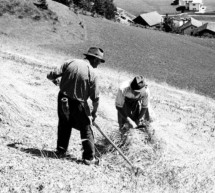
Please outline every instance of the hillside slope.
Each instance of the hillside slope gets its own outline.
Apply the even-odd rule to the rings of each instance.
[[[151,126],[155,133],[150,144],[144,140],[144,133],[140,131],[132,131],[134,143],[121,148],[132,163],[143,168],[143,172],[138,176],[133,175],[128,165],[117,152],[101,152],[109,145],[97,150],[102,156],[102,165],[89,167],[76,163],[74,159],[57,159],[53,153],[56,145],[57,120],[56,103],[58,88],[46,79],[46,75],[50,70],[59,65],[69,57],[82,57],[89,46],[96,45],[101,46],[106,52],[107,64],[99,66],[98,75],[100,80],[101,96],[101,101],[99,109],[97,123],[107,135],[117,142],[120,136],[118,131],[114,101],[119,83],[134,76],[138,71],[143,72],[144,66],[139,66],[138,61],[146,60],[155,68],[155,63],[161,55],[163,60],[172,59],[167,51],[171,51],[174,55],[176,64],[178,58],[177,51],[181,51],[174,45],[182,45],[186,43],[187,47],[182,53],[185,61],[189,60],[185,52],[193,46],[198,54],[205,49],[213,54],[213,43],[206,41],[179,37],[157,32],[121,26],[100,18],[92,18],[71,13],[73,28],[69,28],[73,34],[79,27],[79,20],[84,23],[84,42],[81,36],[77,36],[77,40],[65,41],[70,38],[70,34],[64,33],[63,37],[59,29],[43,38],[46,30],[55,25],[41,21],[46,28],[41,27],[36,40],[34,32],[24,31],[18,34],[19,28],[8,26],[9,31],[3,31],[0,35],[0,114],[0,192],[83,192],[91,193],[121,192],[125,193],[136,192],[214,192],[214,176],[215,168],[214,161],[215,155],[214,150],[215,100],[159,84],[149,80],[149,86],[152,96],[151,103],[156,115],[156,119]],[[70,142],[69,151],[77,158],[81,158],[81,143],[78,132],[74,129]],[[5,15],[0,19],[18,24],[22,28],[32,28],[25,22],[32,23],[30,19],[20,20],[13,16]],[[97,145],[105,140],[97,130],[93,128]],[[202,54],[209,57],[208,62],[214,58],[207,53]],[[156,44],[158,40],[166,46],[162,47]],[[48,41],[54,37],[59,37],[58,41]],[[55,11],[60,16],[56,6],[62,6],[56,3]],[[129,65],[135,61],[135,69]],[[142,44],[139,38],[144,37]],[[55,5],[51,0],[49,5]],[[152,76],[149,71],[147,75]],[[60,21],[59,26],[63,25]]]
[[[41,22],[25,23],[25,20],[14,19],[6,20],[3,16],[1,20],[3,27],[0,32],[5,36],[11,36],[15,39],[26,41],[38,46],[65,53],[72,55],[77,55],[84,52],[90,45],[99,45],[105,49],[107,61],[106,66],[120,71],[125,70],[137,74],[142,74],[149,79],[154,80],[160,83],[166,83],[176,87],[191,90],[204,95],[215,97],[215,68],[214,64],[215,56],[215,39],[203,39],[166,33],[152,30],[145,29],[126,26],[99,18],[94,18],[87,16],[77,15],[64,6],[67,12],[71,13],[71,25],[67,25],[62,22],[49,26],[44,24],[48,22],[39,23]],[[50,8],[55,7],[52,3],[57,3],[50,0]],[[23,23],[26,27],[19,28]],[[22,34],[26,37],[23,40]],[[4,26],[8,23],[10,25]]]

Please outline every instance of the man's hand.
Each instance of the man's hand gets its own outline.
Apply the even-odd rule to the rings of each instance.
[[[90,125],[93,125],[92,117],[90,116],[88,116],[89,122],[90,120]]]
[[[143,119],[139,119],[141,120],[138,120],[137,125],[137,127],[143,127],[144,125]]]
[[[60,84],[60,79],[58,78],[51,81],[57,86]]]
[[[96,112],[94,111],[92,111],[91,114],[92,118],[92,122],[94,122],[97,116]]]
[[[127,120],[129,124],[132,128],[136,128],[137,126],[135,122],[130,118],[128,116]]]

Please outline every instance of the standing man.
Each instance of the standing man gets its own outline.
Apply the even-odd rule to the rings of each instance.
[[[130,81],[123,82],[120,86],[117,94],[115,103],[117,111],[118,111],[118,119],[119,127],[122,128],[126,122],[127,123],[128,123],[130,127],[135,128],[139,126],[143,125],[143,121],[149,121],[149,113],[148,109],[149,101],[149,90],[147,86],[146,82],[143,76],[136,76]]]
[[[61,157],[65,156],[69,143],[72,128],[78,129],[80,132],[80,136],[82,140],[83,152],[82,158],[84,163],[88,165],[96,163],[98,160],[95,159],[95,152],[94,139],[93,132],[91,128],[91,115],[93,121],[95,120],[98,107],[99,103],[99,89],[98,84],[97,77],[94,70],[100,63],[104,63],[105,61],[103,58],[104,53],[102,49],[95,47],[91,47],[85,55],[87,57],[84,59],[75,59],[65,62],[60,68],[53,71],[48,74],[47,78],[55,83],[57,83],[58,78],[61,77],[60,86],[60,90],[58,96],[58,113],[59,121],[58,125],[57,146],[57,155]],[[91,99],[93,108],[91,114],[87,101],[88,97]]]

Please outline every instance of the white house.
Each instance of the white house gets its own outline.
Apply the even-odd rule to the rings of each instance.
[[[124,9],[117,7],[116,17],[115,15],[115,17],[117,22],[124,24],[129,25],[132,23],[133,23],[133,18],[134,20],[135,16],[125,11]]]
[[[185,6],[188,11],[189,9],[189,3],[193,1],[194,0],[179,0],[179,5],[181,6]]]
[[[202,12],[202,13],[206,11],[206,6],[204,6],[203,1],[204,0],[179,0],[179,5],[181,6],[185,6],[187,10],[194,11]]]

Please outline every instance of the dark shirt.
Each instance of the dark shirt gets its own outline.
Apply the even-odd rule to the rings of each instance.
[[[93,102],[98,101],[99,97],[99,90],[97,78],[95,71],[91,65],[90,64],[88,60],[78,59],[74,59],[64,63],[59,69],[56,69],[48,74],[47,78],[51,80],[55,80],[56,78],[61,77],[60,87],[60,91],[72,99],[78,100],[79,101],[83,104],[88,115],[90,114],[89,107],[87,103],[88,98],[90,98]]]

